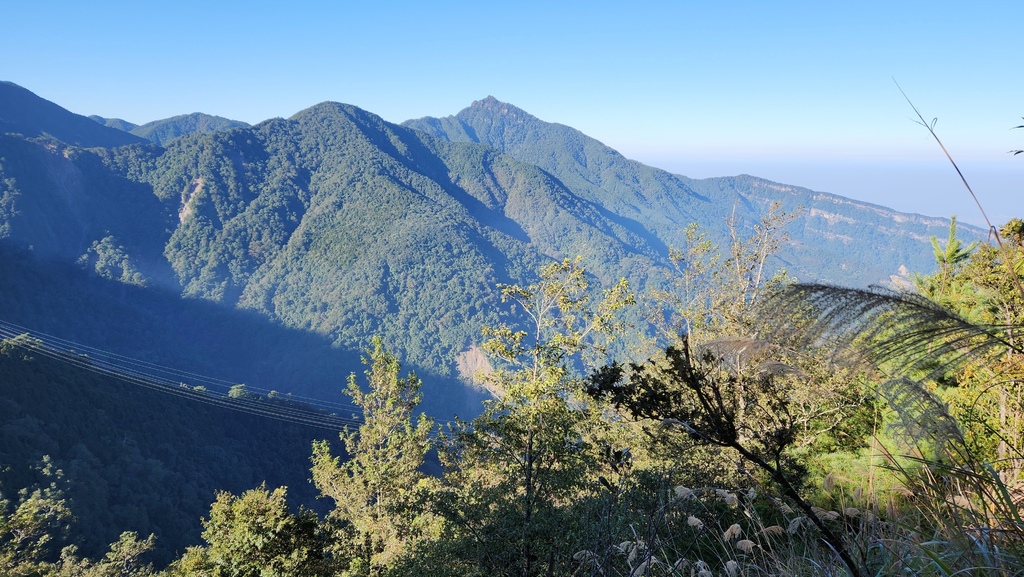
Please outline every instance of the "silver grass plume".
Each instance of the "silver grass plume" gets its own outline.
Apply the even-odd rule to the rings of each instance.
[[[823,284],[795,284],[784,288],[763,300],[758,310],[764,333],[774,340],[782,339],[798,346],[834,349],[837,358],[862,358],[876,365],[886,365],[886,371],[899,376],[923,372],[928,377],[937,378],[960,367],[966,360],[983,358],[987,353],[1011,351],[1024,352],[1000,335],[1007,326],[975,324],[919,295],[876,287],[865,289],[846,288]]]
[[[823,284],[794,284],[786,287],[764,299],[757,310],[763,333],[768,338],[793,346],[830,350],[835,363],[850,365],[869,365],[882,371],[888,376],[878,392],[900,416],[897,425],[908,441],[919,441],[929,433],[938,444],[962,439],[959,428],[942,403],[922,383],[948,374],[972,359],[982,359],[991,354],[1020,349],[1001,336],[1003,326],[974,324],[920,295],[874,287],[863,289],[846,288]]]

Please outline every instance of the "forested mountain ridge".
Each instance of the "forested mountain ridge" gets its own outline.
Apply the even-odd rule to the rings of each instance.
[[[138,126],[135,124],[120,118],[106,118],[96,115],[90,115],[88,118],[95,121],[100,124],[108,127],[113,128],[127,132],[130,132]]]
[[[787,228],[792,241],[781,248],[780,259],[789,272],[802,280],[818,280],[857,285],[884,282],[903,265],[912,270],[926,270],[932,266],[928,251],[920,248],[933,235],[943,236],[949,219],[901,213],[876,205],[749,176],[692,179],[629,160],[616,151],[570,127],[541,120],[512,105],[488,96],[451,117],[410,120],[403,124],[453,142],[480,142],[549,172],[575,194],[597,204],[618,216],[645,225],[642,231],[667,245],[681,246],[686,225],[696,221],[720,243],[725,239],[725,222],[732,217],[745,224],[755,223],[772,203],[779,202],[785,211],[801,211],[797,219]],[[974,227],[961,228],[966,235],[984,234]]]
[[[445,143],[386,122],[355,107],[325,102],[285,120],[275,119],[246,130],[175,141],[159,159],[153,177],[155,196],[176,203],[179,222],[164,251],[179,277],[185,293],[258,310],[294,326],[308,327],[345,345],[355,346],[373,330],[402,337],[402,349],[410,358],[433,367],[450,367],[455,354],[478,339],[480,324],[496,320],[495,284],[524,278],[544,260],[583,254],[606,281],[620,276],[624,265],[636,260],[644,271],[658,259],[657,250],[567,191],[542,171],[477,145]],[[209,159],[212,165],[189,165],[196,158]]]
[[[1,86],[22,100],[0,99],[0,319],[122,355],[230,382],[338,402],[346,375],[364,370],[358,357],[375,334],[424,380],[424,410],[441,418],[475,416],[486,393],[459,379],[482,362],[480,325],[516,324],[523,313],[502,303],[498,284],[531,284],[541,265],[580,255],[599,290],[625,277],[641,297],[670,274],[669,248],[681,246],[684,229],[694,221],[720,244],[728,238],[728,218],[745,238],[774,202],[798,213],[779,263],[800,275],[863,284],[884,278],[903,264],[918,271],[931,269],[929,235],[946,235],[948,220],[920,217],[751,177],[692,180],[631,161],[572,128],[542,122],[492,98],[448,119],[426,119],[397,126],[354,106],[330,102],[252,126],[183,134],[158,145],[77,115],[10,84]],[[68,493],[85,519],[81,543],[91,555],[123,529],[160,533],[163,561],[196,539],[197,520],[217,488],[240,491],[264,481],[289,485],[293,496],[310,498],[308,444],[318,433],[198,406],[33,357],[8,343],[0,345],[0,466],[0,490],[46,482],[32,466],[45,455],[68,476]]]
[[[154,121],[128,128],[127,131],[137,136],[145,138],[158,145],[163,146],[172,140],[185,134],[218,132],[235,128],[242,128],[250,126],[243,122],[197,112]]]
[[[236,128],[249,127],[247,123],[197,112],[148,122],[142,125],[138,125],[119,118],[106,118],[96,115],[87,117],[102,125],[127,132],[146,139],[159,146],[163,146],[173,139],[186,134],[216,132]]]
[[[290,326],[315,331],[341,346],[359,348],[369,335],[383,331],[434,386],[443,375],[454,375],[455,356],[479,339],[480,324],[497,322],[498,306],[494,285],[527,277],[546,260],[584,254],[602,278],[613,282],[631,262],[638,272],[648,271],[659,253],[592,205],[573,196],[542,171],[480,145],[447,143],[388,123],[353,107],[326,102],[287,119],[273,119],[253,128],[180,137],[163,149],[150,145],[85,149],[12,135],[3,136],[3,237],[43,258],[75,263],[101,277],[258,311]],[[427,406],[463,407],[456,390],[428,396]],[[36,326],[32,318],[21,318],[23,325]]]
[[[0,135],[0,237],[43,257],[72,262],[101,277],[253,311],[285,326],[311,331],[348,350],[360,350],[372,334],[381,334],[413,364],[442,379],[456,376],[457,359],[480,341],[480,326],[499,320],[497,284],[527,281],[541,263],[579,255],[605,287],[626,276],[638,292],[662,282],[670,269],[668,247],[681,245],[685,227],[695,221],[716,241],[728,239],[726,220],[734,219],[738,234],[745,237],[774,201],[798,213],[778,263],[800,277],[859,284],[884,280],[902,265],[919,271],[930,268],[927,237],[944,232],[946,221],[896,213],[882,208],[751,177],[692,180],[634,162],[572,128],[541,121],[491,97],[447,119],[424,119],[399,126],[352,106],[325,102],[286,118],[224,131],[186,133],[159,147],[149,143],[111,148],[72,146],[45,136]]]

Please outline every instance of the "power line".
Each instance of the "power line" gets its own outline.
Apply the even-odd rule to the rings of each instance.
[[[230,381],[174,368],[122,355],[109,351],[89,346],[37,331],[6,321],[0,320],[0,329],[17,335],[26,334],[45,343],[49,347],[71,353],[84,353],[97,361],[103,360],[122,368],[139,367],[139,371],[151,379],[164,381],[169,380],[201,385],[210,388],[222,389],[226,392],[240,381]],[[288,397],[293,400],[297,399],[324,409],[334,409],[360,412],[360,407],[351,404],[324,400],[289,393]],[[268,396],[275,391],[245,385],[248,390]]]
[[[65,363],[80,369],[120,380],[127,383],[213,406],[296,424],[335,431],[362,424],[361,419],[343,417],[311,408],[302,407],[295,404],[286,404],[273,399],[259,400],[252,398],[232,397],[194,388],[179,382],[175,382],[136,370],[130,370],[108,362],[54,347],[31,333],[13,333],[5,327],[0,327],[0,336],[9,342],[41,356]]]
[[[364,424],[361,408],[355,405],[289,394],[281,399],[274,398],[273,391],[245,386],[246,391],[255,391],[259,396],[230,396],[231,388],[237,384],[229,381],[133,358],[35,331],[8,321],[0,320],[0,338],[39,355],[130,384],[213,406],[300,425],[336,431]],[[354,412],[351,417],[342,417],[329,409]],[[438,426],[431,431],[430,437],[436,439],[440,434]],[[435,421],[436,425],[450,424],[451,421]],[[210,387],[222,392],[211,391]]]

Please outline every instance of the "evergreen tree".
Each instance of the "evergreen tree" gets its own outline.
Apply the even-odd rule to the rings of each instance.
[[[487,575],[514,575],[561,574],[578,546],[582,520],[573,516],[569,505],[585,491],[597,461],[591,433],[598,419],[597,411],[585,399],[577,369],[585,354],[601,350],[598,337],[612,335],[618,327],[615,314],[634,300],[624,279],[604,293],[603,301],[591,306],[589,285],[579,258],[550,264],[542,269],[539,282],[528,287],[503,286],[503,299],[513,301],[529,321],[526,331],[504,325],[486,329],[485,349],[502,365],[486,377],[487,386],[498,395],[477,419],[456,429],[446,445],[445,458],[451,469],[445,478],[448,494],[442,514],[465,534],[472,566]]]
[[[354,374],[349,377],[347,393],[362,410],[364,423],[355,431],[347,430],[340,436],[350,460],[344,461],[331,455],[328,444],[324,441],[315,443],[313,449],[313,480],[322,495],[329,497],[336,503],[332,517],[349,524],[354,532],[354,559],[348,575],[378,575],[406,550],[417,529],[416,516],[410,507],[416,486],[425,476],[419,470],[430,447],[429,435],[435,423],[423,414],[413,423],[413,412],[420,400],[420,380],[413,374],[399,379],[400,366],[396,357],[384,349],[382,338],[373,339],[372,348],[363,362],[371,366],[367,373],[368,391],[361,390]]]

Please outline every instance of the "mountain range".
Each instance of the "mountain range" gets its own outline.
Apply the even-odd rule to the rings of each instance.
[[[795,278],[858,285],[883,282],[901,270],[929,271],[932,265],[929,237],[947,233],[949,220],[895,212],[886,208],[745,175],[694,180],[633,161],[573,128],[540,120],[490,96],[449,117],[416,119],[397,126],[357,107],[328,102],[253,126],[197,113],[136,126],[121,120],[78,116],[11,83],[1,83],[0,94],[0,238],[9,250],[27,251],[33,262],[69,266],[90,275],[184,299],[200,299],[255,315],[269,324],[308,332],[342,350],[359,351],[377,333],[432,382],[446,383],[435,410],[471,406],[479,397],[472,387],[456,395],[453,385],[459,363],[478,351],[481,325],[497,323],[503,314],[495,286],[528,282],[541,263],[581,255],[600,285],[627,278],[638,293],[662,284],[671,268],[668,248],[682,246],[686,226],[696,222],[715,243],[728,243],[728,221],[745,237],[774,203],[796,214],[774,268],[785,268]],[[54,325],[55,320],[7,305],[1,316],[28,326]],[[266,383],[267,387],[323,395],[323,383]],[[965,237],[981,231],[963,226]]]
[[[193,390],[201,383],[244,384],[252,390],[341,404],[345,376],[362,371],[360,353],[375,334],[424,380],[424,410],[442,418],[475,416],[487,394],[468,382],[469,367],[483,366],[480,325],[522,320],[500,300],[498,284],[531,283],[540,265],[579,254],[600,288],[625,277],[639,296],[664,284],[673,267],[668,251],[683,244],[686,226],[695,223],[720,246],[730,242],[729,222],[745,238],[774,204],[795,215],[773,269],[784,268],[796,278],[859,285],[881,282],[902,270],[926,272],[933,268],[930,236],[946,237],[950,221],[902,212],[746,175],[694,180],[635,162],[573,128],[540,120],[490,96],[451,116],[393,123],[353,106],[330,102],[252,126],[198,113],[137,125],[115,118],[79,116],[10,82],[0,82],[0,328],[10,333],[20,327],[64,344],[68,355],[99,349],[145,371],[184,370],[181,386]],[[59,468],[69,481],[66,491],[82,521],[82,551],[94,555],[126,529],[158,535],[157,559],[170,560],[199,536],[199,520],[219,488],[241,491],[263,480],[288,487],[301,504],[316,506],[307,471],[310,440],[337,435],[249,415],[224,415],[224,410],[94,374],[86,359],[73,367],[0,339],[0,489],[52,482],[42,473]],[[980,237],[981,230],[960,226],[963,237]]]

